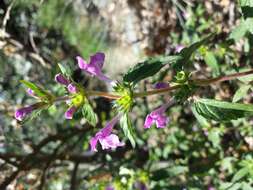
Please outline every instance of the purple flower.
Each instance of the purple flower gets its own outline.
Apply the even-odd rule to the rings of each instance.
[[[114,190],[114,187],[110,185],[108,185],[105,190]]]
[[[168,103],[162,106],[157,109],[156,109],[146,116],[145,122],[144,124],[144,128],[149,128],[155,123],[157,127],[158,128],[162,128],[166,127],[167,123],[168,125],[169,119],[168,117],[167,117],[165,112],[167,108],[168,108],[170,104]]]
[[[36,96],[33,90],[29,88],[27,89],[27,93],[31,96]]]
[[[92,137],[90,141],[91,149],[93,151],[97,151],[96,147],[98,142],[99,141],[101,145],[103,150],[105,149],[116,148],[119,146],[123,146],[125,144],[121,142],[120,143],[118,136],[114,134],[111,134],[114,126],[119,120],[119,117],[121,116],[115,116],[111,121],[107,123],[105,127],[98,132],[96,133],[95,137]]]
[[[33,105],[25,107],[18,109],[15,113],[15,118],[20,121],[21,121],[35,109]]]
[[[72,119],[73,117],[73,115],[77,109],[75,106],[71,106],[65,113],[65,118],[68,119]]]
[[[147,185],[146,187],[145,183],[138,181],[137,182],[136,181],[134,185],[135,189],[140,190],[147,190]]]
[[[59,73],[59,75],[58,73],[55,77],[55,81],[63,85],[67,85],[66,86],[70,84],[71,83],[67,80],[69,79],[66,79],[63,75]]]
[[[85,71],[92,76],[96,76],[97,77],[101,80],[111,83],[113,81],[110,79],[102,73],[102,69],[104,62],[105,58],[105,54],[100,52],[98,52],[94,55],[90,56],[90,62],[88,63],[83,59],[79,56],[76,57],[76,58],[78,62],[79,68]]]
[[[180,51],[186,47],[182,45],[181,45],[177,45],[175,48],[175,53],[179,53],[182,52]]]
[[[155,84],[154,87],[154,88],[158,89],[165,88],[169,87],[169,84],[164,82],[159,82]]]
[[[77,87],[72,83],[68,85],[67,88],[70,93],[77,93],[78,91]]]

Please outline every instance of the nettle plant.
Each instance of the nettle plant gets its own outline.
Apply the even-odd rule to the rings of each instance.
[[[143,125],[146,130],[155,124],[157,128],[163,128],[167,126],[169,122],[169,118],[166,113],[167,109],[176,104],[191,104],[192,111],[200,122],[202,119],[213,120],[220,122],[224,122],[248,116],[253,114],[253,105],[222,101],[211,99],[201,98],[197,96],[199,89],[219,82],[231,80],[248,75],[253,74],[253,70],[231,74],[214,78],[203,79],[202,77],[193,77],[194,71],[189,70],[192,59],[199,48],[203,51],[207,46],[215,41],[217,35],[212,34],[188,47],[183,48],[180,52],[173,55],[153,57],[137,64],[124,75],[121,81],[115,81],[106,76],[102,73],[102,69],[105,59],[105,53],[98,52],[91,56],[89,62],[87,62],[79,56],[76,57],[79,68],[86,73],[101,80],[112,86],[112,92],[106,92],[86,90],[83,86],[72,79],[70,73],[67,68],[60,64],[59,65],[61,72],[55,76],[55,81],[60,84],[65,86],[67,95],[58,97],[39,86],[33,83],[24,80],[20,81],[28,88],[27,92],[38,101],[35,104],[18,109],[15,113],[15,118],[20,121],[28,120],[29,116],[34,115],[44,109],[48,109],[53,105],[59,102],[65,102],[69,107],[65,113],[65,119],[72,119],[76,111],[81,110],[84,117],[90,125],[96,126],[98,119],[90,103],[93,97],[103,97],[112,100],[114,110],[117,114],[101,129],[90,139],[90,146],[92,151],[97,151],[97,144],[100,143],[103,149],[114,149],[124,145],[116,134],[113,134],[113,128],[119,122],[124,134],[130,141],[133,147],[135,147],[134,127],[131,125],[131,121],[129,114],[134,106],[138,106],[136,99],[148,96],[161,95],[167,95],[170,97],[168,101],[147,115]],[[158,81],[154,88],[146,91],[138,91],[138,85],[142,80],[160,73],[163,67],[168,67],[175,75],[172,81],[162,82]]]

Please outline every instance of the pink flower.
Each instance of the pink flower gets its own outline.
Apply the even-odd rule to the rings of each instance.
[[[78,91],[77,87],[72,83],[68,85],[67,88],[70,93],[77,93]]]
[[[35,110],[43,107],[44,105],[45,107],[45,103],[43,102],[39,102],[37,103],[36,103],[32,105],[27,106],[19,109],[15,111],[15,118],[20,121],[21,121],[27,116],[33,112]]]
[[[17,120],[21,121],[34,110],[34,106],[32,105],[30,106],[25,107],[18,109],[15,113],[15,117]]]
[[[31,96],[36,96],[33,90],[29,88],[27,89],[27,93]]]
[[[95,137],[92,137],[90,141],[91,149],[93,151],[97,151],[97,149],[96,147],[98,142],[100,142],[101,145],[103,150],[112,148],[111,149],[119,147],[124,145],[124,143],[120,142],[120,141],[117,135],[113,134],[112,133],[111,135],[113,128],[118,121],[120,116],[115,116],[111,121],[107,123],[105,127],[96,133]]]
[[[74,106],[70,107],[65,113],[65,118],[68,119],[72,119],[73,118],[73,114],[76,112],[77,108]]]
[[[184,45],[177,45],[175,49],[175,53],[180,53],[182,49],[186,48],[185,47]]]
[[[168,125],[169,119],[166,115],[166,113],[165,113],[167,108],[168,108],[170,104],[168,103],[162,106],[157,109],[156,109],[146,116],[145,122],[144,124],[144,128],[149,128],[155,123],[157,127],[158,128],[162,128],[166,127],[167,123]]]
[[[67,80],[69,79],[66,79],[63,75],[59,73],[60,74],[55,75],[55,81],[61,84],[66,86],[70,84],[71,83]]]
[[[90,62],[88,63],[83,59],[79,56],[76,57],[76,58],[78,62],[79,68],[85,71],[92,76],[95,76],[99,78],[100,80],[111,83],[113,81],[110,79],[102,73],[102,69],[104,62],[105,58],[105,54],[100,52],[98,52],[94,55],[90,56]]]
[[[154,88],[158,89],[165,88],[169,87],[169,84],[164,82],[159,82],[155,84],[154,87]]]

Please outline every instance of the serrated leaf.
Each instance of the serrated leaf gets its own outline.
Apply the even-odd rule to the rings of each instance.
[[[161,68],[167,64],[175,64],[180,58],[181,60],[181,56],[168,56],[164,57],[160,56],[160,57],[151,58],[146,60],[143,62],[137,64],[132,68],[130,68],[128,72],[123,76],[123,81],[126,82],[131,82],[136,83],[140,81],[141,80],[154,75],[155,74],[160,71]]]
[[[32,89],[36,95],[36,96],[41,97],[47,97],[51,96],[48,92],[35,84],[31,82],[24,80],[19,81],[22,83],[28,88]]]
[[[238,181],[247,175],[249,172],[248,168],[243,168],[241,169],[237,172],[236,173],[233,177],[232,180],[232,182],[234,182]]]
[[[201,126],[202,127],[207,128],[205,127],[210,127],[210,123],[202,116],[197,112],[194,106],[191,107],[191,108],[194,115]]]
[[[207,65],[211,68],[213,72],[217,75],[220,73],[220,69],[216,58],[213,52],[207,52],[204,57],[204,59]]]
[[[184,58],[183,59],[179,61],[177,65],[175,66],[180,69],[180,67],[181,67],[189,61],[193,53],[199,48],[203,45],[208,44],[215,35],[216,34],[211,34],[201,40],[196,42],[185,48],[183,48],[179,54],[180,55]]]
[[[240,87],[236,92],[233,97],[233,101],[232,99],[233,102],[237,102],[247,95],[248,92],[251,87],[251,85],[244,85]]]
[[[93,110],[92,106],[88,103],[87,103],[83,105],[82,109],[82,113],[84,117],[90,125],[95,126],[96,126],[96,125],[98,121],[97,115],[96,114]]]
[[[244,117],[253,114],[253,106],[248,104],[233,103],[222,101],[215,100],[211,99],[198,99],[194,104],[194,106],[197,112],[201,115],[207,119],[218,121],[228,121]]]
[[[130,141],[133,148],[136,146],[136,142],[135,141],[133,128],[130,120],[127,113],[126,113],[121,117],[120,121],[120,125],[123,130],[124,134],[129,140]]]

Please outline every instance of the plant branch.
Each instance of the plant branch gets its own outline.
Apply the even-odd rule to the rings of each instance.
[[[253,74],[253,69],[250,70],[245,72],[236,73],[228,75],[218,77],[209,79],[193,79],[193,84],[200,86],[205,86],[215,83],[231,80],[241,77],[248,75]]]

